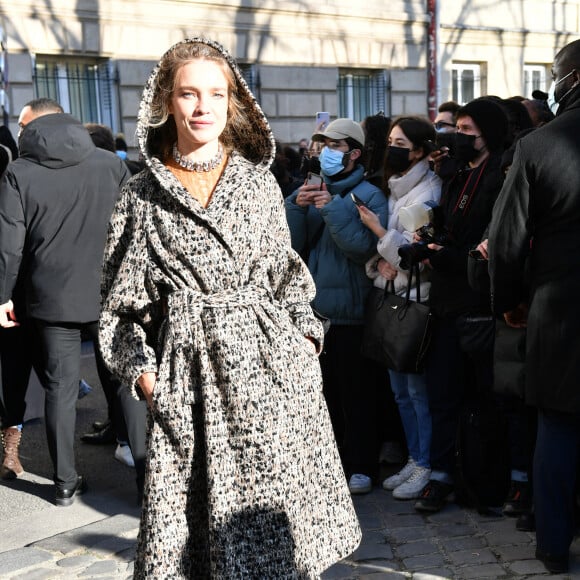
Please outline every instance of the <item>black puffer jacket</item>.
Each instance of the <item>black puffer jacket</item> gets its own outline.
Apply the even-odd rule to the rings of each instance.
[[[126,166],[116,155],[95,147],[84,126],[67,114],[51,114],[36,118],[25,127],[20,138],[20,157],[8,167],[0,184],[0,304],[6,303],[12,296],[20,268],[26,296],[26,308],[28,316],[53,322],[90,322],[98,319],[101,266],[108,223],[121,186],[129,176]]]

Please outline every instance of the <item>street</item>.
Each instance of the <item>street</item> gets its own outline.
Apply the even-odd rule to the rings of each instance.
[[[52,468],[46,445],[42,419],[25,424],[21,457],[26,473],[16,481],[0,483],[0,579],[100,578],[125,579],[131,578],[138,523],[134,471],[113,459],[114,445],[94,446],[81,443],[78,437],[89,429],[93,421],[105,417],[105,400],[98,381],[90,348],[86,345],[82,361],[82,376],[93,388],[92,392],[78,401],[77,445],[76,449],[78,472],[86,476],[89,488],[70,508],[60,508],[54,505],[54,489],[51,479]],[[535,538],[533,533],[516,531],[514,519],[497,514],[490,517],[450,504],[439,513],[428,516],[416,513],[412,501],[398,501],[378,486],[369,494],[355,497],[354,501],[363,531],[363,541],[355,553],[323,574],[322,580],[346,580],[367,578],[375,580],[411,578],[418,580],[505,578],[528,579],[549,576],[542,564],[534,558]],[[577,537],[572,547],[570,574],[558,578],[580,578],[580,541]]]

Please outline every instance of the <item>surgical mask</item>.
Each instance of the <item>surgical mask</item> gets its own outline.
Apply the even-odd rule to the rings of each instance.
[[[555,94],[556,86],[559,84],[571,75],[575,71],[573,70],[566,75],[557,82],[553,81],[549,89],[547,102],[548,106],[553,114],[556,115],[559,108],[561,102],[576,86],[571,87],[567,92],[558,99],[557,100]]]
[[[462,133],[456,133],[455,138],[456,142],[454,150],[454,157],[459,160],[468,163],[474,160],[480,152],[479,150],[475,149],[474,144],[477,136],[473,135],[469,135]]]
[[[345,170],[344,157],[350,153],[350,151],[346,153],[335,149],[332,149],[326,146],[322,149],[319,158],[322,173],[327,176],[333,176]]]
[[[388,146],[387,149],[386,165],[396,173],[404,173],[410,166],[412,162],[409,158],[409,155],[411,150],[407,148],[392,146]]]

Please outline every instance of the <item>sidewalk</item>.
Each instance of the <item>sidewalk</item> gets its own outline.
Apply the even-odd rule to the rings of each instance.
[[[51,480],[52,469],[46,446],[43,421],[37,420],[25,425],[20,455],[27,473],[13,482],[0,482],[0,580],[38,580],[83,578],[126,579],[132,576],[135,540],[137,535],[139,511],[136,505],[135,471],[113,460],[114,445],[92,446],[77,442],[77,464],[79,473],[85,475],[89,486],[87,493],[77,498],[71,507],[61,508],[54,505],[54,487]],[[515,531],[515,519],[499,516],[487,517],[451,504],[439,513],[428,516],[415,512],[412,501],[396,501],[391,494],[377,487],[370,494],[355,497],[354,501],[364,533],[361,545],[353,555],[324,573],[323,580],[371,579],[376,580],[411,578],[415,580],[533,578],[580,579],[580,537],[573,543],[570,574],[563,576],[550,576],[541,563],[534,559],[535,534]],[[94,387],[92,393],[78,402],[77,438],[91,427],[93,420],[103,419],[105,403],[90,357],[85,355],[82,375]]]
[[[541,564],[534,559],[534,534],[515,531],[515,519],[482,516],[451,504],[441,513],[426,517],[414,512],[411,502],[398,502],[381,489],[374,489],[370,495],[355,497],[355,503],[364,532],[362,544],[350,558],[334,566],[323,575],[323,580],[341,580],[370,578],[378,580],[412,578],[416,580],[506,578],[536,578],[549,576]],[[8,494],[4,484],[0,490],[2,501],[16,502],[21,507],[20,515],[2,523],[0,547],[0,579],[47,580],[54,578],[92,578],[125,579],[132,575],[135,542],[138,524],[138,511],[124,496],[89,493],[78,499],[71,508],[56,508],[47,498],[32,496],[26,490],[39,485],[51,489],[50,482],[26,475]],[[580,541],[576,540],[573,547],[573,560],[570,575],[550,578],[580,578]]]

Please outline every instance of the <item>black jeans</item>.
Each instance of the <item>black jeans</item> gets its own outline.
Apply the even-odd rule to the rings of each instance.
[[[363,326],[344,326],[332,325],[325,338],[324,350],[320,357],[323,379],[323,388],[339,450],[347,476],[353,473],[362,473],[371,477],[378,476],[378,457],[381,435],[380,423],[385,412],[381,405],[381,392],[389,388],[388,371],[360,354]]]
[[[35,319],[34,326],[38,336],[39,356],[39,379],[45,391],[45,414],[47,442],[54,469],[53,479],[57,487],[70,488],[76,484],[77,474],[75,467],[74,444],[76,417],[76,403],[78,395],[80,373],[81,331],[84,325],[76,323],[54,323]]]
[[[576,523],[575,518],[575,501],[576,485],[580,463],[580,413],[565,413],[549,410],[538,410],[538,429],[534,460],[534,500],[536,515],[536,532],[537,548],[543,552],[558,557],[567,557],[573,540]]]
[[[1,371],[0,392],[0,425],[4,428],[22,424],[26,408],[25,398],[33,364],[34,357],[37,353],[30,321],[23,319],[20,326],[8,329],[0,329],[0,367]]]
[[[128,388],[120,383],[117,392],[118,401],[122,410],[126,424],[127,438],[133,457],[135,463],[136,477],[136,482],[138,494],[142,495],[145,476],[146,436],[147,408],[145,400],[136,400],[132,395]]]
[[[432,471],[441,472],[452,478],[455,470],[455,451],[460,411],[465,400],[476,397],[485,392],[490,393],[493,377],[493,350],[475,356],[462,351],[459,342],[459,337],[455,317],[435,318],[434,329],[426,365],[426,375],[429,404],[432,420],[431,463]]]

